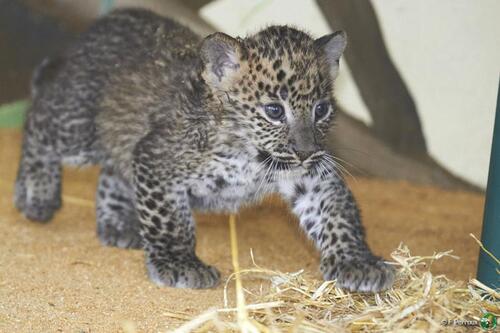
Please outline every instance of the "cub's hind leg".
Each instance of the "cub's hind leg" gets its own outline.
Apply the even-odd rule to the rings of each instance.
[[[96,201],[97,234],[102,244],[108,246],[114,246],[122,248],[141,248],[142,244],[142,239],[139,233],[139,219],[134,206],[133,195],[134,192],[128,182],[113,170],[107,167],[103,167],[99,178]]]
[[[61,206],[61,160],[52,145],[50,145],[46,136],[41,133],[32,130],[27,126],[24,136],[21,157],[15,187],[14,201],[16,206],[28,219],[36,221],[45,222],[51,219],[54,214]]]

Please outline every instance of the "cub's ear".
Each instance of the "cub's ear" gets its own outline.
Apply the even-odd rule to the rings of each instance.
[[[339,60],[344,51],[346,44],[346,35],[344,31],[337,31],[333,33],[319,38],[314,41],[315,47],[322,52],[322,55],[327,62],[330,67],[330,72],[333,79],[337,78],[339,66]]]
[[[242,57],[244,50],[242,45],[238,40],[223,33],[218,32],[207,36],[203,41],[201,47],[201,57],[205,67],[203,72],[203,76],[206,82],[222,90],[225,90],[231,86],[239,75],[242,65],[240,60]]]

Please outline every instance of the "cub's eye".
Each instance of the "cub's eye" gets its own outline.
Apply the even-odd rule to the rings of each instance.
[[[315,121],[318,121],[325,117],[328,114],[330,105],[329,104],[328,102],[319,102],[315,107],[314,111],[314,115]]]
[[[274,103],[272,104],[268,104],[264,106],[264,109],[268,117],[274,120],[279,120],[283,117],[284,113],[284,107],[280,104]]]

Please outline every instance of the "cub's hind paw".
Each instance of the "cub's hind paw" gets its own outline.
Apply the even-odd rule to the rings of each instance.
[[[202,289],[215,287],[220,282],[220,273],[216,268],[205,264],[195,257],[188,260],[175,260],[175,262],[148,258],[147,267],[150,279],[158,285],[163,286],[168,286],[178,288],[187,288]]]
[[[387,264],[379,257],[372,256],[367,258],[355,258],[336,262],[333,257],[323,258],[321,264],[321,270],[324,276],[325,280],[331,280],[336,279],[338,286],[352,291],[363,292],[377,292],[385,290],[391,287],[394,281],[395,273],[394,268]]]
[[[16,186],[16,189],[14,199],[14,203],[17,209],[22,212],[24,216],[28,219],[33,221],[44,222],[48,222],[52,218],[55,213],[61,206],[61,202],[59,198],[53,198],[45,200],[38,197],[32,195],[28,197],[26,189]]]

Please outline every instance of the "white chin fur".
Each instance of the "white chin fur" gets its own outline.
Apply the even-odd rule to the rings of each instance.
[[[300,168],[295,168],[291,170],[276,170],[277,178],[291,179],[303,176],[308,171],[303,167],[298,167]]]

